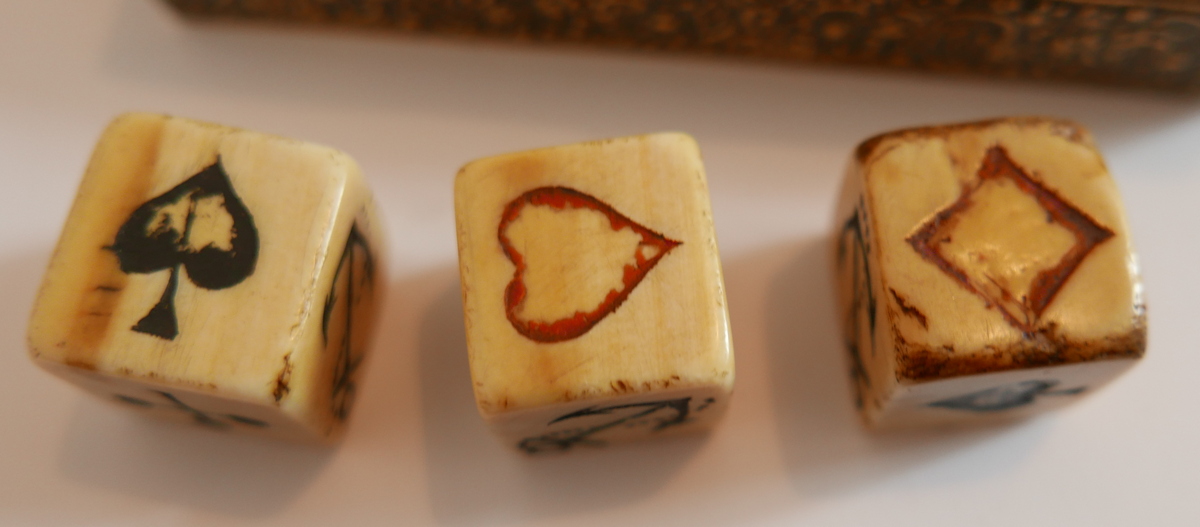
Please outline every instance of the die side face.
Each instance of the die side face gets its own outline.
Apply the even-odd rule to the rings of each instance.
[[[871,422],[908,422],[1004,415],[1051,407],[1101,385],[1141,357],[1145,344],[1145,313],[1127,225],[1116,188],[1086,131],[1071,123],[1029,118],[894,132],[864,143],[848,176],[839,207],[838,259],[840,300],[848,351],[864,416]],[[977,405],[993,409],[973,412]]]
[[[682,134],[657,134],[502,155],[470,163],[456,180],[456,209],[468,347],[476,398],[481,414],[504,440],[528,452],[556,450],[703,426],[719,417],[733,381],[733,365],[723,287],[703,170],[694,141]]]
[[[510,438],[519,450],[531,454],[566,451],[579,447],[602,446],[613,442],[650,436],[658,437],[698,429],[716,422],[723,414],[729,399],[729,392],[725,387],[713,386],[705,388],[671,389],[604,398],[600,400],[579,401],[519,411],[505,418],[492,420],[492,425],[501,437]]]
[[[165,116],[131,113],[114,121],[100,139],[49,267],[30,322],[29,341],[34,362],[106,399],[149,412],[183,416],[197,423],[296,438],[326,440],[336,436],[339,427],[328,370],[333,363],[322,333],[346,331],[341,321],[325,329],[322,300],[336,297],[331,311],[363,313],[372,309],[344,306],[335,300],[356,297],[341,290],[358,290],[359,305],[374,306],[373,282],[350,282],[338,269],[344,247],[368,246],[378,240],[370,196],[352,160],[334,150],[267,135]],[[361,268],[369,250],[352,249],[349,268]]]
[[[360,379],[365,368],[387,276],[381,264],[386,261],[379,222],[372,201],[366,201],[355,215],[338,253],[329,253],[337,258],[329,260],[333,275],[322,304],[320,328],[321,362],[314,385],[320,389],[311,391],[310,401],[305,405],[314,415],[309,418],[325,424],[325,437],[334,437],[343,430],[360,391]]]
[[[885,410],[878,412],[874,425],[881,428],[932,425],[948,422],[1014,419],[1061,407],[1099,389],[1136,363],[1134,358],[1083,362],[1062,366],[1020,369],[972,375],[898,386],[889,399]]]

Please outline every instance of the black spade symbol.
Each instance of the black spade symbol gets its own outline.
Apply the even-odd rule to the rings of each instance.
[[[195,285],[212,291],[237,285],[253,273],[257,261],[258,237],[251,214],[233,190],[230,180],[219,158],[214,163],[165,193],[146,202],[134,211],[120,228],[112,245],[108,247],[118,257],[121,270],[125,273],[151,273],[167,269],[171,270],[168,284],[159,301],[132,329],[172,341],[179,334],[174,305],[180,267],[185,267],[189,278]]]

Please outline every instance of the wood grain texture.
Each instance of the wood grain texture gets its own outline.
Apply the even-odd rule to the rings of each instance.
[[[734,374],[726,304],[704,173],[695,142],[684,134],[659,134],[557,147],[492,157],[470,163],[459,172],[454,189],[467,337],[475,395],[481,414],[505,440],[530,452],[555,450],[673,430],[700,428],[715,421],[728,401]]]
[[[1120,197],[1088,132],[1073,122],[1039,118],[1018,118],[896,131],[864,141],[852,161],[838,206],[836,244],[840,310],[862,411],[869,422],[883,424],[1015,415],[1054,406],[1105,382],[1144,355],[1146,320],[1137,266]],[[1039,397],[1053,387],[1076,390],[1060,397]]]
[[[328,345],[329,334],[351,345],[359,362],[366,348],[382,278],[374,261],[382,256],[378,220],[369,193],[354,161],[336,150],[283,138],[179,118],[148,114],[128,114],[115,119],[102,136],[87,169],[39,293],[29,327],[30,353],[37,364],[107,399],[149,412],[208,425],[303,440],[330,441],[338,437],[345,415],[338,416],[334,372],[342,347]],[[352,285],[342,270],[348,265],[359,272]],[[371,250],[354,249],[350,243],[357,239]],[[346,250],[357,257],[344,264]]]
[[[947,73],[1077,81],[1187,91],[1200,90],[1200,7],[1187,0],[940,0],[916,2],[905,0],[719,0],[700,2],[693,0],[627,1],[599,0],[462,0],[166,0],[188,16],[258,19],[543,42],[581,43],[611,47],[713,53],[821,63],[837,63],[920,69]]]

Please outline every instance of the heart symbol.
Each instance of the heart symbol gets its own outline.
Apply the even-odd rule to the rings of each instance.
[[[581,336],[622,305],[632,291],[664,256],[681,242],[672,240],[633,221],[597,198],[570,188],[554,186],[538,188],[524,193],[506,206],[499,225],[498,238],[505,255],[517,267],[505,291],[505,310],[508,320],[519,333],[532,340],[546,343],[566,341]],[[637,242],[631,256],[619,255],[622,267],[618,280],[620,284],[610,289],[594,307],[575,310],[570,314],[551,320],[538,319],[525,313],[530,290],[526,283],[526,272],[530,269],[526,257],[514,246],[509,230],[523,212],[543,208],[557,214],[577,212],[598,213],[607,219],[607,227],[617,234],[631,234]],[[561,249],[563,241],[587,244],[601,241],[574,238],[548,240]],[[564,291],[576,292],[582,289],[571,283],[555,283],[554,287]],[[596,262],[566,262],[577,267]],[[575,233],[585,231],[581,225]],[[548,241],[543,232],[542,241]]]

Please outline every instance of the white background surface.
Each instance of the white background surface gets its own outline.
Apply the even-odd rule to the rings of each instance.
[[[1199,314],[1200,100],[1077,86],[948,78],[906,73],[801,67],[671,55],[649,55],[251,25],[189,25],[150,0],[3,2],[0,7],[0,400],[0,525],[921,525],[1200,525],[1200,469],[1195,320]],[[35,368],[24,355],[24,329],[36,289],[96,137],[114,114],[133,109],[173,113],[338,146],[357,158],[374,187],[390,228],[392,278],[382,331],[346,441],[336,450],[311,449],[149,421],[95,400]],[[1150,352],[1145,362],[1107,388],[1060,412],[1002,428],[870,435],[856,423],[837,335],[823,241],[842,168],[857,141],[886,129],[1014,114],[1046,114],[1076,119],[1091,127],[1124,194],[1143,267],[1150,308]],[[474,410],[467,369],[457,277],[451,186],[457,167],[474,158],[512,150],[662,130],[684,130],[696,136],[705,155],[726,276],[738,368],[737,393],[725,422],[713,434],[532,460],[510,452],[491,439]]]

